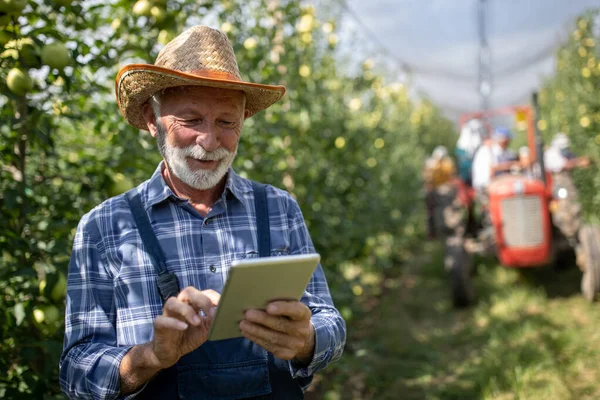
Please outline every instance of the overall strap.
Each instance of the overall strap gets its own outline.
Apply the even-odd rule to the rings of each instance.
[[[153,231],[149,218],[142,204],[140,195],[136,189],[132,189],[124,194],[131,210],[132,214],[143,244],[158,275],[157,280],[157,285],[164,304],[170,296],[178,296],[179,290],[179,286],[175,274],[169,273],[167,269],[165,257],[159,242]]]
[[[257,240],[259,257],[269,257],[271,252],[271,246],[270,227],[268,206],[266,189],[266,185],[252,181],[252,184],[254,192],[254,200],[256,216],[257,230]]]
[[[272,390],[269,394],[254,397],[247,400],[277,400],[284,399],[288,400],[295,399],[303,399],[304,397],[301,388],[291,376],[288,369],[284,368],[277,364],[283,362],[275,360],[272,353],[268,353],[269,380]],[[270,257],[271,253],[271,243],[269,215],[267,198],[266,185],[252,181],[254,193],[254,200],[256,216],[258,252],[260,257]]]

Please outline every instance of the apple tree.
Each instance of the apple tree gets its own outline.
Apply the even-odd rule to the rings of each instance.
[[[569,136],[575,153],[588,156],[594,161],[590,168],[572,171],[581,199],[587,218],[593,218],[597,220],[600,216],[597,211],[600,207],[600,171],[597,164],[600,159],[600,99],[597,94],[600,89],[600,45],[600,8],[588,12],[578,18],[569,40],[558,50],[555,75],[547,80],[540,93],[541,119],[539,126],[544,135],[546,143],[550,142],[554,133],[563,132]]]

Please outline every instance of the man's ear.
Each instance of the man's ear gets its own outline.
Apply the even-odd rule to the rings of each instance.
[[[247,109],[245,109],[244,114],[244,120],[248,118],[249,114],[249,110]]]
[[[156,128],[157,123],[153,108],[148,101],[142,105],[142,115],[147,125],[148,129],[153,137],[156,137],[157,133],[157,126]]]

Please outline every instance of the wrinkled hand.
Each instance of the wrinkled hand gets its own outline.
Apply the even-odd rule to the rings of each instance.
[[[154,336],[151,343],[151,348],[155,358],[156,366],[160,368],[168,368],[177,362],[180,357],[196,349],[206,341],[214,312],[213,308],[217,305],[220,299],[220,294],[212,290],[199,291],[193,287],[187,287],[180,292],[178,296],[169,298],[163,308],[163,314],[157,317],[154,322]],[[200,310],[204,311],[205,317],[200,316]]]
[[[310,321],[312,314],[309,308],[301,302],[295,301],[277,301],[269,303],[265,311],[253,309],[246,311],[243,319],[239,325],[243,336],[270,352],[276,357],[285,360],[293,360],[306,365],[312,360],[314,349],[314,327]]]

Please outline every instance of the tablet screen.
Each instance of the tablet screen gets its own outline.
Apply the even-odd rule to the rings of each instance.
[[[320,254],[305,254],[299,255],[257,258],[234,261],[231,268],[209,332],[209,340],[223,340],[242,336],[239,325],[245,311],[249,309],[265,309],[269,302],[277,300],[300,300],[320,260]]]

